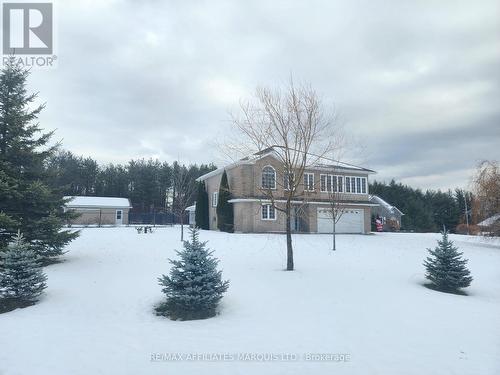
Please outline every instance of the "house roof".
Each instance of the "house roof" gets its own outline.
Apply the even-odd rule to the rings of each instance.
[[[253,164],[257,161],[264,158],[264,157],[271,156],[276,158],[275,153],[276,153],[273,147],[269,147],[232,163],[205,174],[197,178],[196,181],[203,181],[210,177],[222,174],[224,170],[230,170],[237,166],[247,164]],[[371,174],[376,172],[372,170],[355,165],[326,158],[320,158],[325,163],[315,163],[314,165],[308,166],[308,169],[329,169],[365,172]]]
[[[129,199],[125,198],[109,197],[81,196],[66,196],[65,199],[71,199],[66,203],[66,207],[71,208],[133,208],[130,204]]]
[[[393,213],[399,213],[400,215],[404,215],[404,213],[400,211],[397,207],[391,205],[387,202],[378,196],[376,195],[370,195],[369,198],[370,202],[376,203],[384,207],[389,211]]]
[[[488,227],[489,226],[493,225],[495,222],[500,220],[500,213],[497,214],[492,216],[486,219],[479,223],[478,222],[478,226]]]

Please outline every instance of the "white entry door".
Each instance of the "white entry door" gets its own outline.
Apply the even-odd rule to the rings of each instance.
[[[364,209],[349,208],[344,210],[340,218],[335,226],[336,233],[364,233]],[[330,208],[318,208],[317,224],[318,228],[318,233],[333,233],[333,221]]]
[[[122,225],[123,223],[123,210],[116,210],[116,217],[115,224],[118,225]]]

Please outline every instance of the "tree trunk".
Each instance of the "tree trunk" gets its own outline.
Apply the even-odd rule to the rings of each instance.
[[[291,228],[290,222],[291,218],[291,203],[289,199],[286,204],[286,208],[285,212],[286,216],[286,229],[287,251],[287,266],[286,271],[290,271],[294,270],[293,251],[292,243]]]
[[[337,250],[336,249],[336,222],[335,213],[333,216],[333,251]]]
[[[184,216],[180,215],[181,227],[181,241],[184,241],[184,237],[183,222],[183,217]]]

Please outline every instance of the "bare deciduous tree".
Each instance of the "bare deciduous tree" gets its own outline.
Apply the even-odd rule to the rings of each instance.
[[[336,225],[344,213],[345,207],[345,201],[343,189],[343,180],[346,176],[325,175],[327,179],[326,184],[326,189],[328,193],[329,208],[328,213],[332,220],[332,250],[335,251],[336,249]]]
[[[327,112],[316,92],[308,85],[295,86],[291,79],[289,84],[283,88],[274,90],[266,88],[257,89],[254,100],[240,103],[241,113],[232,117],[233,123],[240,137],[233,150],[241,152],[243,147],[246,154],[271,150],[281,165],[282,169],[278,171],[275,184],[281,185],[282,189],[275,189],[270,186],[261,186],[261,193],[271,204],[274,209],[283,213],[285,217],[285,226],[287,250],[287,263],[286,270],[294,270],[291,222],[293,204],[297,202],[305,202],[308,196],[307,185],[304,189],[304,173],[306,169],[317,164],[325,158],[334,156],[334,152],[338,151],[342,142],[341,131],[336,125],[334,112]],[[277,191],[285,191],[284,195],[279,197]]]
[[[500,168],[497,161],[484,161],[479,164],[474,180],[474,184],[476,209],[481,219],[485,219],[500,213]],[[498,222],[492,224],[490,229],[489,227],[489,234],[492,235],[500,236],[500,225]]]
[[[172,181],[172,186],[173,190],[172,193],[173,197],[172,206],[172,212],[180,219],[181,227],[181,241],[184,241],[184,224],[185,210],[192,204],[194,195],[196,190],[196,185],[192,175],[185,166],[181,166],[175,162],[173,166]]]

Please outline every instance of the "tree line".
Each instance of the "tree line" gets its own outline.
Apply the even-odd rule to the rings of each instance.
[[[215,164],[196,164],[184,165],[176,161],[172,163],[162,162],[156,159],[140,159],[132,160],[125,164],[112,164],[100,165],[97,161],[89,157],[78,156],[69,151],[60,151],[48,159],[47,168],[50,173],[50,180],[53,185],[59,187],[68,196],[90,196],[121,197],[128,198],[131,202],[134,212],[143,213],[162,212],[175,212],[176,205],[180,204],[185,205],[184,199],[191,205],[195,200],[195,195],[188,192],[189,196],[185,197],[187,192],[183,191],[183,186],[195,185],[196,178],[215,169]],[[181,178],[189,183],[176,183]]]
[[[197,186],[195,179],[217,168],[214,164],[199,164],[185,165],[177,162],[169,163],[151,159],[140,159],[132,160],[125,164],[109,164],[101,165],[91,157],[78,156],[69,151],[64,150],[56,153],[49,158],[46,165],[51,185],[63,191],[64,195],[124,197],[130,199],[134,212],[141,213],[164,212],[182,212],[186,206],[193,204],[196,200],[201,198],[201,192],[191,189],[184,191],[189,186]],[[370,184],[370,193],[379,196],[399,209],[405,214],[402,218],[402,230],[421,232],[436,232],[442,230],[444,225],[448,230],[455,232],[458,225],[466,223],[466,205],[469,224],[476,224],[479,217],[473,208],[476,206],[473,194],[463,189],[443,191],[437,190],[420,190],[393,180],[388,183],[375,181]]]
[[[477,219],[471,208],[473,205],[474,198],[471,192],[461,189],[449,190],[444,192],[440,190],[430,190],[422,191],[392,180],[388,183],[375,181],[369,185],[370,194],[377,195],[403,212],[402,223],[402,230],[420,232],[435,232],[443,230],[443,224],[448,231],[455,232],[458,225],[466,223],[466,205],[468,218],[471,224],[476,223]]]

